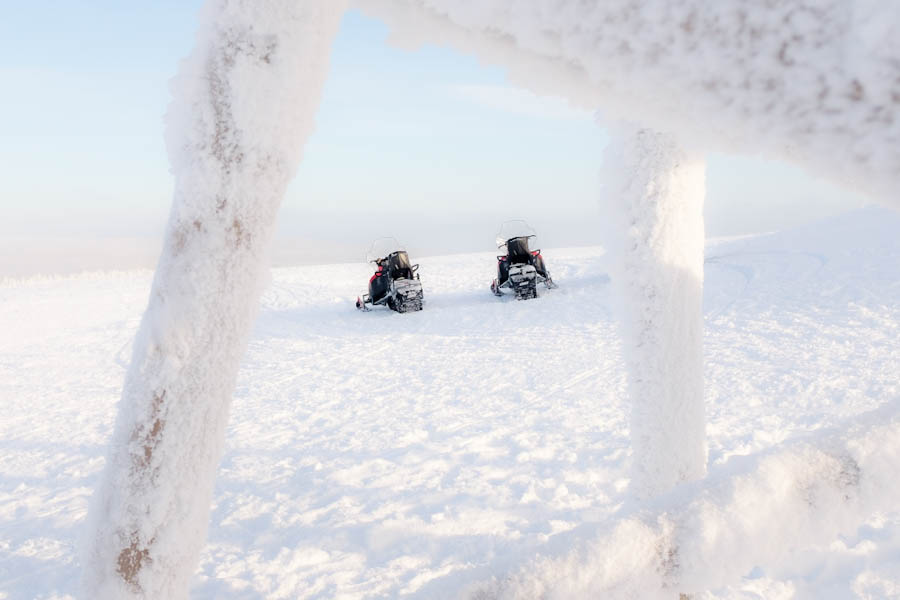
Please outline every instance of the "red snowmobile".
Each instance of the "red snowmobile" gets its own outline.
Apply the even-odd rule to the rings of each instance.
[[[547,270],[540,250],[530,250],[530,243],[536,236],[535,232],[524,220],[513,220],[502,224],[497,236],[497,246],[506,253],[497,257],[497,277],[491,282],[491,291],[496,295],[513,294],[519,300],[537,297],[537,284],[542,283],[549,289],[557,287]]]
[[[423,308],[423,292],[418,273],[418,264],[410,264],[408,254],[394,238],[381,238],[374,241],[367,255],[368,262],[374,264],[376,269],[369,281],[368,293],[358,297],[356,303],[357,308],[364,311],[370,310],[369,306],[383,305],[399,313],[419,311]]]

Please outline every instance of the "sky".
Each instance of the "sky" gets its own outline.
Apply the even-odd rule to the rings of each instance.
[[[525,218],[538,230],[545,247],[599,244],[600,163],[608,136],[593,113],[571,108],[559,98],[540,98],[508,84],[504,71],[452,49],[427,45],[413,51],[388,46],[385,24],[351,10],[346,14],[333,49],[331,69],[317,118],[317,129],[305,146],[304,159],[283,203],[274,255],[275,264],[339,262],[361,259],[372,238],[393,234],[415,253],[434,254],[490,249],[499,223],[509,218]],[[127,268],[154,265],[171,200],[172,182],[163,140],[163,118],[170,98],[168,82],[192,47],[200,0],[139,3],[36,0],[19,4],[0,19],[0,76],[4,82],[0,112],[0,277],[95,268]],[[754,157],[708,156],[707,235],[713,237],[777,230],[865,204],[866,198],[812,177],[789,165]]]

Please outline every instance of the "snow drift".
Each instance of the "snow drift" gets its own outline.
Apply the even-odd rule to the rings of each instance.
[[[758,455],[734,461],[696,485],[684,487],[657,500],[657,505],[622,518],[589,541],[576,541],[575,548],[562,556],[537,559],[518,572],[478,587],[469,594],[473,600],[628,598],[671,598],[680,593],[699,593],[732,583],[756,567],[778,565],[808,545],[829,542],[842,533],[852,533],[873,512],[895,510],[900,502],[900,490],[895,481],[900,468],[900,404],[895,402],[859,419],[844,431],[826,433]]]

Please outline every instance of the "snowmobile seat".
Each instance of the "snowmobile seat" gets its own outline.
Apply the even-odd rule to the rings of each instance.
[[[531,263],[531,255],[528,242],[528,237],[524,236],[509,239],[506,244],[507,248],[507,255],[511,263]]]

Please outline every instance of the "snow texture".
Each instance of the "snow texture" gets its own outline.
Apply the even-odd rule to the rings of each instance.
[[[298,165],[303,142],[311,132],[333,37],[344,8],[339,2],[250,2],[243,0],[212,0],[204,7],[195,51],[184,61],[172,87],[174,98],[168,114],[167,140],[175,183],[174,199],[163,250],[126,378],[107,466],[93,504],[84,579],[85,598],[184,598],[205,539],[212,490],[238,369],[256,312],[275,216],[285,190]]]
[[[623,339],[632,405],[630,422],[634,455],[632,485],[637,497],[647,498],[670,489],[677,483],[702,478],[706,467],[705,419],[703,402],[702,305],[705,174],[705,162],[679,145],[673,136],[622,125],[610,143],[603,161],[604,197],[601,206],[609,213],[604,220],[613,268],[612,279],[618,298],[618,311],[623,321]]]
[[[675,133],[679,139],[702,149],[761,154],[787,159],[818,175],[869,192],[884,203],[900,206],[897,183],[900,172],[900,26],[900,3],[875,0],[791,0],[753,4],[742,0],[616,0],[589,2],[578,0],[356,0],[354,4],[392,24],[398,44],[445,43],[475,54],[485,61],[507,67],[511,81],[543,94],[563,95],[582,107],[601,110],[609,120],[629,119],[649,128]]]
[[[789,561],[801,548],[828,543],[840,535],[852,535],[868,515],[895,510],[900,502],[900,486],[896,486],[896,473],[900,471],[900,403],[892,402],[880,410],[864,416],[841,433],[822,435],[744,460],[725,473],[715,473],[701,485],[686,488],[657,501],[669,507],[660,511],[646,510],[617,521],[613,527],[560,557],[535,561],[515,575],[476,589],[469,597],[479,600],[555,598],[620,598],[663,599],[721,588],[757,567],[768,567]]]
[[[704,285],[704,334],[709,476],[644,505],[636,505],[629,490],[632,458],[623,350],[606,258],[601,248],[542,249],[559,288],[524,302],[498,300],[487,289],[496,264],[490,231],[479,254],[417,258],[428,305],[421,313],[359,312],[352,305],[372,272],[365,263],[275,268],[239,370],[222,459],[215,480],[209,534],[191,578],[191,598],[210,599],[458,598],[469,585],[510,576],[522,587],[543,585],[549,598],[565,597],[564,590],[623,581],[634,565],[655,564],[661,534],[679,548],[671,585],[685,590],[725,582],[693,595],[694,600],[871,600],[897,597],[900,590],[900,517],[894,484],[900,388],[900,214],[885,209],[868,209],[776,234],[707,243]],[[125,375],[153,276],[143,270],[0,282],[0,599],[72,599],[82,567],[76,551],[91,494],[100,479]],[[618,598],[624,593],[583,593],[581,598]],[[524,581],[521,566],[535,564],[533,582]],[[555,559],[565,569],[554,579],[548,569]],[[643,573],[654,586],[664,579],[651,570]],[[850,457],[859,466],[859,484],[853,483]]]

